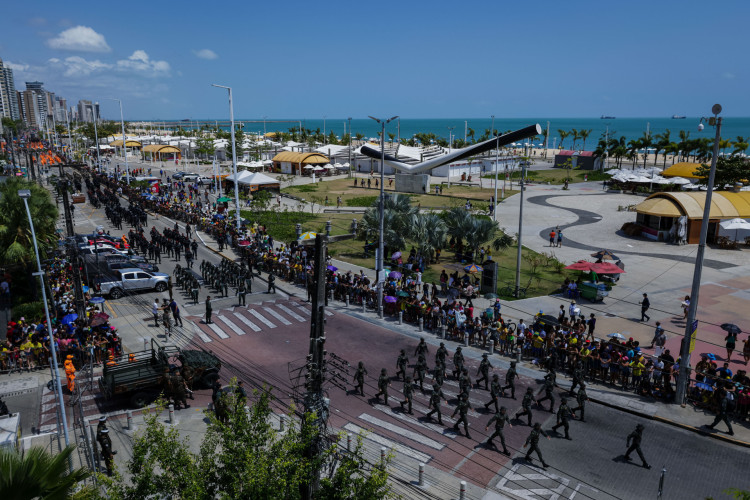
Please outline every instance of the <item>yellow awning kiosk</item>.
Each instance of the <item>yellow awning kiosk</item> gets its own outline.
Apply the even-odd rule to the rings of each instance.
[[[151,144],[142,148],[144,155],[148,153],[150,158],[160,161],[166,159],[168,160],[181,159],[181,149],[171,145]]]
[[[321,166],[330,163],[329,157],[318,152],[299,152],[285,151],[279,153],[272,159],[274,171],[280,172],[285,174],[310,175],[314,170],[314,166]]]

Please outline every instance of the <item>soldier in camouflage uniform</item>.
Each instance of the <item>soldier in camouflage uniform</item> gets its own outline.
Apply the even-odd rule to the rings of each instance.
[[[498,374],[493,374],[492,383],[491,381],[490,390],[491,400],[483,406],[488,410],[490,405],[494,404],[496,412],[499,412],[498,405],[498,400],[502,392],[502,388],[500,384]]]
[[[503,396],[505,396],[505,390],[511,388],[511,395],[512,399],[516,399],[515,396],[515,379],[517,376],[516,366],[516,362],[512,361],[510,364],[510,367],[506,373],[505,382],[506,380],[506,385],[502,388]]]
[[[477,387],[481,387],[481,382],[484,380],[485,390],[489,390],[488,386],[489,382],[489,369],[493,367],[488,359],[488,354],[484,353],[477,372],[477,376],[481,373],[482,377],[478,379],[476,383]]]
[[[378,382],[378,386],[379,392],[375,396],[376,400],[380,395],[384,395],[384,404],[388,405],[388,387],[390,386],[390,382],[387,373],[387,369],[383,368],[379,377]]]
[[[424,388],[423,386],[425,373],[427,369],[426,361],[424,356],[420,354],[418,358],[417,362],[415,366],[414,373],[415,381],[419,381],[421,391],[424,392]]]
[[[579,419],[581,422],[585,422],[585,404],[588,399],[585,388],[587,386],[581,382],[580,388],[576,397],[578,407],[571,410],[575,417],[575,413],[580,410],[580,415]]]
[[[407,376],[404,382],[403,391],[404,396],[404,400],[400,402],[401,407],[403,410],[404,405],[408,403],[408,411],[405,413],[412,414],[413,385],[411,377]]]
[[[399,357],[397,359],[397,366],[396,379],[398,380],[400,375],[404,375],[403,376],[405,380],[406,375],[406,371],[405,371],[409,361],[404,349],[401,349]]]
[[[454,368],[452,374],[454,378],[458,379],[462,372],[464,365],[464,357],[462,353],[462,349],[461,346],[458,346],[454,354],[453,359]]]
[[[503,453],[509,457],[511,453],[507,449],[503,432],[503,429],[506,423],[512,428],[506,408],[503,406],[492,417],[487,424],[484,431],[488,430],[489,426],[495,423],[495,429],[493,433],[489,438],[487,442],[487,447],[494,446],[493,438],[498,437],[500,438],[503,449]]]
[[[459,397],[459,401],[452,415],[452,419],[458,412],[459,418],[454,425],[453,428],[455,431],[460,433],[459,424],[463,423],[465,432],[467,438],[471,439],[469,432],[467,417],[467,413],[471,408],[468,399],[468,395],[464,395]]]
[[[527,416],[528,425],[531,426],[531,421],[533,417],[531,410],[531,404],[536,401],[533,394],[533,388],[529,387],[526,392],[522,401],[522,405],[523,411],[517,414],[516,417],[519,418],[524,415],[528,415]]]
[[[531,452],[536,452],[539,459],[541,461],[544,468],[548,467],[542,456],[541,452],[538,446],[540,436],[544,436],[548,439],[550,439],[546,432],[541,427],[540,423],[536,422],[524,445],[524,449],[531,444],[525,456],[525,459],[530,462],[532,461],[531,456]]]
[[[354,376],[354,381],[358,383],[355,387],[355,392],[359,392],[361,396],[364,396],[364,390],[363,390],[365,378],[367,371],[362,361],[359,361],[357,369]]]
[[[541,402],[549,400],[550,402],[550,413],[554,412],[555,399],[554,396],[554,386],[555,388],[554,380],[550,373],[544,376],[544,384],[545,396],[537,400],[537,404],[541,406]]]
[[[438,420],[438,424],[443,425],[440,403],[441,399],[447,401],[441,389],[441,386],[436,383],[433,386],[433,391],[430,397],[429,403],[429,407],[431,411],[426,414],[426,418],[430,418],[435,413],[437,413]]]
[[[552,428],[553,431],[556,431],[560,426],[564,427],[565,435],[565,439],[571,440],[569,433],[569,421],[572,415],[572,413],[567,403],[567,398],[563,397],[561,399],[561,404],[557,412],[557,423]]]

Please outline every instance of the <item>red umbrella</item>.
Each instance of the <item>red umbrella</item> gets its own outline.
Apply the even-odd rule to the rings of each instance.
[[[596,264],[583,260],[574,263],[570,265],[565,267],[565,269],[575,270],[588,272],[592,270],[592,267]]]
[[[616,274],[625,273],[624,269],[621,269],[616,265],[610,262],[603,262],[601,263],[596,263],[592,265],[592,270],[598,274]]]

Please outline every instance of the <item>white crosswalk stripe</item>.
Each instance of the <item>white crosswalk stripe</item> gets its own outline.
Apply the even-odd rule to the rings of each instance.
[[[207,335],[194,323],[193,324],[193,330],[196,335],[198,335],[201,340],[206,343],[211,342],[212,342],[212,339]]]
[[[397,419],[407,422],[412,425],[423,428],[427,430],[441,434],[451,439],[455,439],[455,433],[448,433],[444,434],[445,428],[439,425],[429,423],[420,421],[418,418],[403,413],[395,412],[389,407],[379,405],[375,405],[372,407]],[[413,402],[412,409],[426,414],[430,410],[420,405],[415,405]]]
[[[397,425],[387,422],[365,413],[360,415],[358,418],[364,421],[395,433],[396,434],[434,449],[439,450],[443,449],[446,445],[418,433],[406,429]]]
[[[289,308],[282,304],[277,304],[278,308],[283,311],[291,317],[300,322],[302,322],[306,320],[304,318],[300,316]]]
[[[311,315],[311,311],[306,308],[305,306],[298,304],[294,306],[304,315],[309,317]]]
[[[248,309],[248,312],[257,318],[257,319],[270,328],[276,328],[276,325],[270,321],[258,312],[257,310],[253,309]]]
[[[240,321],[249,327],[256,332],[262,331],[261,330],[261,328],[247,318],[245,316],[238,312],[233,312],[234,316]]]
[[[246,332],[238,327],[238,326],[229,319],[226,315],[222,314],[223,315],[217,315],[218,319],[219,319],[223,322],[233,331],[238,335],[245,335]]]
[[[263,310],[275,318],[279,321],[284,325],[291,325],[292,323],[282,316],[280,314],[269,307],[263,307]]]
[[[222,339],[226,339],[230,336],[226,334],[219,326],[212,322],[206,325],[218,336]]]
[[[398,453],[415,459],[422,463],[427,463],[431,460],[431,456],[409,447],[383,437],[368,431],[352,423],[347,423],[343,428],[357,435],[361,434],[364,438],[393,450]]]

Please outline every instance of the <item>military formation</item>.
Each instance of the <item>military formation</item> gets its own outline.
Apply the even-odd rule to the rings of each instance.
[[[512,421],[524,421],[532,429],[523,447],[528,449],[524,459],[531,462],[535,453],[544,468],[549,467],[543,458],[539,443],[542,437],[550,438],[549,433],[563,434],[564,439],[571,440],[571,421],[585,422],[585,408],[588,398],[582,376],[577,379],[577,392],[573,386],[569,394],[575,398],[575,407],[570,407],[568,395],[561,397],[559,406],[555,408],[556,372],[549,366],[543,385],[544,397],[537,398],[533,387],[526,387],[520,409],[514,416],[500,402],[501,398],[515,398],[517,373],[516,362],[512,361],[505,375],[503,384],[499,373],[490,373],[494,368],[487,354],[483,354],[476,373],[479,378],[473,384],[465,362],[462,347],[457,346],[451,359],[453,367],[450,376],[458,382],[459,390],[451,417],[454,422],[452,427],[455,432],[471,439],[470,426],[467,417],[472,409],[470,402],[470,394],[473,388],[489,392],[489,401],[483,405],[485,410],[494,411],[484,430],[495,429],[485,443],[485,447],[498,449],[494,440],[499,439],[503,454],[510,456],[510,452],[506,444],[504,429],[513,427]],[[412,354],[416,357],[411,376],[408,371],[410,361],[405,349],[401,349],[396,361],[395,379],[403,382],[402,393],[403,399],[399,401],[400,410],[412,416],[414,392],[419,390],[425,393],[424,385],[428,372],[432,377],[432,385],[425,419],[436,420],[439,425],[443,425],[442,404],[450,402],[443,392],[443,385],[446,379],[446,361],[451,355],[442,341],[435,354],[435,364],[431,371],[427,364],[429,348],[423,337]],[[386,368],[382,368],[377,383],[378,392],[374,395],[376,401],[388,405],[389,389],[393,383]],[[650,468],[642,454],[640,446],[643,426],[639,424],[638,428],[627,438],[628,447],[625,457],[627,461],[632,452],[637,452],[645,468]],[[544,409],[544,402],[549,402],[549,412],[556,414],[556,423],[548,430],[544,430],[539,422],[533,423],[535,408]],[[360,360],[353,378],[354,390],[350,392],[363,397],[367,370]]]

